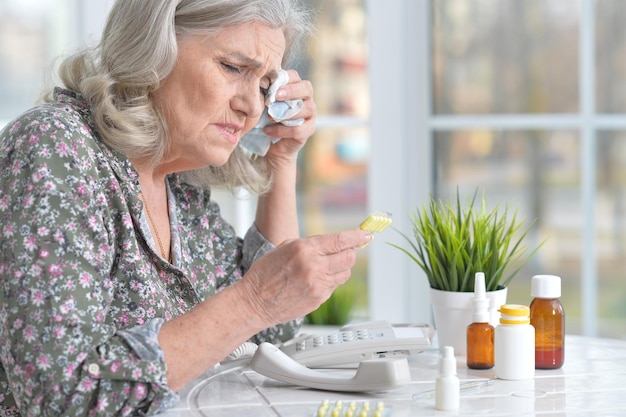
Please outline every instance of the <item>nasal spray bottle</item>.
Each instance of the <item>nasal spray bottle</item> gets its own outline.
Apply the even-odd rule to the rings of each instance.
[[[456,364],[456,360],[454,354],[454,348],[451,346],[445,346],[441,348],[441,355],[439,365],[439,374],[436,380],[435,391],[435,405],[436,409],[444,411],[451,411],[458,410],[460,401],[460,382],[457,375]]]
[[[486,291],[485,276],[483,272],[476,272],[475,277],[473,304],[474,306],[472,323],[467,328],[467,367],[473,369],[491,369],[494,365],[494,328],[489,322],[489,313],[488,308],[489,304],[489,300],[486,296]]]

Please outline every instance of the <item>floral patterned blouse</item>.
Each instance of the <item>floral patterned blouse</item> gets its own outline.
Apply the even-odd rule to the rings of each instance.
[[[57,88],[54,102],[37,106],[9,124],[0,135],[0,416],[82,415],[150,415],[175,404],[179,397],[166,386],[166,368],[156,336],[163,322],[183,313],[242,277],[253,261],[274,247],[253,226],[242,240],[224,220],[209,191],[185,184],[176,173],[167,177],[172,231],[173,263],[168,263],[155,251],[138,196],[140,189],[137,174],[127,158],[103,144],[94,126],[88,105],[78,94]],[[285,340],[292,337],[300,324],[300,319],[265,330],[254,338],[255,342]]]

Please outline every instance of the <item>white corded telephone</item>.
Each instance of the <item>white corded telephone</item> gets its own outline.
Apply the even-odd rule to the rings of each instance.
[[[358,363],[365,360],[379,358],[403,358],[420,352],[429,347],[435,330],[427,324],[391,324],[386,321],[370,321],[346,325],[334,332],[318,335],[306,335],[287,342],[280,349],[300,363],[309,367],[334,367]]]
[[[410,374],[407,360],[408,356],[422,351],[429,347],[435,330],[427,324],[391,324],[385,321],[377,321],[352,324],[343,327],[337,331],[321,335],[302,336],[287,343],[280,348],[268,343],[259,345],[250,361],[250,368],[264,375],[280,381],[322,390],[354,392],[367,391],[379,391],[397,388],[410,383]],[[347,365],[358,365],[356,373],[352,376],[315,370],[308,367],[343,367]],[[242,347],[238,353],[250,352],[250,347]]]

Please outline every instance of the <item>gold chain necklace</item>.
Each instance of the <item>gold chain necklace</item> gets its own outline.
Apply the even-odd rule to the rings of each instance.
[[[156,224],[153,219],[146,200],[142,192],[140,192],[140,197],[144,204],[145,209],[150,223],[154,231],[159,248],[161,256],[169,262],[171,263],[171,256],[166,254]]]

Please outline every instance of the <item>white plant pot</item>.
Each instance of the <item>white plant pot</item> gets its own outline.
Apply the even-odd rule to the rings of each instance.
[[[456,355],[465,356],[467,351],[466,346],[466,330],[468,325],[472,323],[473,305],[473,292],[460,292],[444,291],[430,288],[430,297],[433,310],[438,346],[452,346]],[[489,306],[490,322],[494,327],[498,324],[500,315],[498,311],[501,305],[506,304],[507,294],[507,287],[499,290],[486,292],[490,301]]]

